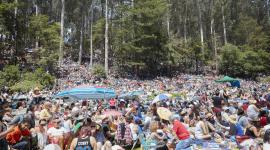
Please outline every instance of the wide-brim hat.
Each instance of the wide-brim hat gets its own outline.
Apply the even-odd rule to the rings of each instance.
[[[169,118],[172,114],[172,112],[168,109],[164,107],[158,107],[157,109],[157,113],[161,119],[168,120],[169,120]]]
[[[248,101],[250,102],[248,103],[252,104],[256,104],[257,102],[257,101],[253,99]]]
[[[37,86],[36,88],[35,86],[34,91],[40,91],[40,90]]]

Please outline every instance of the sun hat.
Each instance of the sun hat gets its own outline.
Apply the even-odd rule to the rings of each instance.
[[[248,101],[250,102],[248,103],[252,104],[256,104],[257,102],[257,101],[253,99]]]

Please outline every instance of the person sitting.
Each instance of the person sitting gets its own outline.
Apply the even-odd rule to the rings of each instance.
[[[255,100],[250,100],[249,102],[250,104],[247,109],[247,114],[248,118],[252,121],[258,121],[259,118],[258,118],[260,110],[259,107],[258,109],[256,105],[257,101]]]
[[[47,126],[46,128],[47,124],[47,121],[45,119],[41,119],[40,121],[39,119],[39,123],[38,125],[35,129],[35,131],[37,134],[38,143],[38,147],[41,149],[44,149],[46,145],[47,141]]]
[[[177,116],[173,115],[172,116],[171,115],[169,119],[170,123],[174,126],[173,127],[174,134],[179,141],[176,146],[176,148],[177,150],[180,149],[185,149],[190,147],[191,145],[191,141],[193,140],[191,140],[189,131],[185,128],[184,124],[177,119]]]
[[[117,144],[121,145],[119,146],[123,146],[127,147],[132,145],[132,133],[130,128],[129,125],[130,120],[127,117],[125,122],[123,118],[120,118],[120,123],[118,125],[115,138]]]
[[[31,133],[30,133],[28,120],[24,120],[16,126],[12,132],[11,132],[6,135],[6,139],[9,145],[11,145],[11,147],[15,149],[22,150],[27,149],[29,142],[28,138],[24,139],[23,137],[30,137]]]
[[[58,144],[63,150],[64,148],[64,139],[65,135],[67,132],[65,128],[60,126],[61,120],[59,118],[55,117],[53,120],[53,122],[54,126],[48,129],[47,133],[49,138],[49,140],[51,143]]]
[[[266,129],[263,139],[263,150],[267,150],[270,149],[270,129],[268,129],[267,131]]]
[[[93,137],[88,135],[89,131],[88,133],[88,128],[86,127],[82,127],[79,132],[79,136],[78,138],[74,138],[71,143],[70,150],[97,150],[97,146],[96,139]]]
[[[256,127],[250,123],[248,123],[246,128],[245,135],[251,137],[249,138],[254,138],[252,139],[259,137],[260,135],[260,133]]]
[[[204,140],[208,140],[211,139],[211,136],[209,132],[208,123],[205,119],[205,113],[201,112],[199,118],[199,120],[196,125],[195,130],[195,138]]]
[[[40,119],[46,119],[47,121],[51,119],[52,118],[51,107],[52,109],[52,104],[49,102],[45,102],[43,108],[40,113],[39,115]]]
[[[150,127],[150,131],[151,133],[150,138],[158,144],[158,148],[156,149],[164,149],[164,150],[168,149],[165,143],[164,142],[165,138],[166,140],[166,135],[164,134],[160,128],[159,122],[157,121],[153,121],[152,123],[151,121]]]

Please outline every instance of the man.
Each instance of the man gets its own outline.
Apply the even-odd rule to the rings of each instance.
[[[9,144],[13,148],[18,150],[22,150],[26,149],[29,143],[27,139],[22,139],[22,137],[29,137],[31,134],[28,128],[29,128],[29,122],[28,124],[27,120],[23,120],[20,124],[15,127],[13,131],[7,134],[6,139]]]
[[[41,119],[40,121],[39,119],[39,124],[35,129],[36,134],[37,132],[38,146],[40,149],[44,149],[45,145],[46,147],[47,139],[47,126],[46,128],[47,124],[47,121],[45,119]]]
[[[64,139],[65,135],[67,132],[64,127],[61,127],[60,125],[61,121],[60,119],[56,117],[56,118],[53,119],[53,122],[54,126],[48,129],[47,133],[50,141],[52,142],[50,143],[58,144],[63,150],[64,148]]]
[[[178,116],[174,115],[171,115],[169,119],[170,123],[173,125],[173,129],[175,138],[179,140],[178,144],[176,146],[176,150],[179,150],[189,148],[191,145],[191,140],[189,131],[187,130],[183,124],[184,123],[182,123],[178,120]]]
[[[212,97],[214,108],[213,112],[214,111],[216,113],[221,111],[222,107],[223,98],[220,97],[218,92],[216,92],[214,97]]]
[[[89,132],[87,127],[83,127],[80,129],[79,136],[78,138],[74,138],[71,143],[70,150],[97,150],[97,148],[96,139],[94,137],[90,136],[88,136],[88,134]]]

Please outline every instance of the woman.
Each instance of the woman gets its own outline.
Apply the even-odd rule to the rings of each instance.
[[[250,104],[247,109],[247,114],[248,118],[252,121],[258,121],[259,120],[258,116],[260,111],[259,107],[258,109],[256,105],[257,101],[255,100],[250,100],[249,102]]]
[[[199,120],[196,125],[195,130],[195,138],[203,140],[206,140],[211,139],[211,135],[210,135],[207,121],[205,119],[205,113],[201,112],[200,115]]]
[[[260,133],[255,126],[250,123],[249,122],[246,128],[245,135],[251,137],[249,138],[254,138],[252,139],[259,137],[260,135]]]
[[[263,150],[267,150],[270,149],[270,129],[266,130],[264,135],[263,142]]]
[[[3,120],[3,116],[1,114],[0,117],[0,132],[1,134],[5,132],[7,130],[7,126],[4,124],[2,118]],[[8,150],[8,145],[5,139],[3,138],[2,140],[0,136],[0,144],[1,150]]]
[[[150,126],[150,132],[151,132],[150,136],[151,140],[156,141],[157,145],[158,145],[156,149],[159,150],[157,149],[163,150],[167,150],[168,148],[165,143],[164,141],[166,138],[166,134],[164,133],[163,132],[160,128],[159,122],[155,121],[151,123]]]

